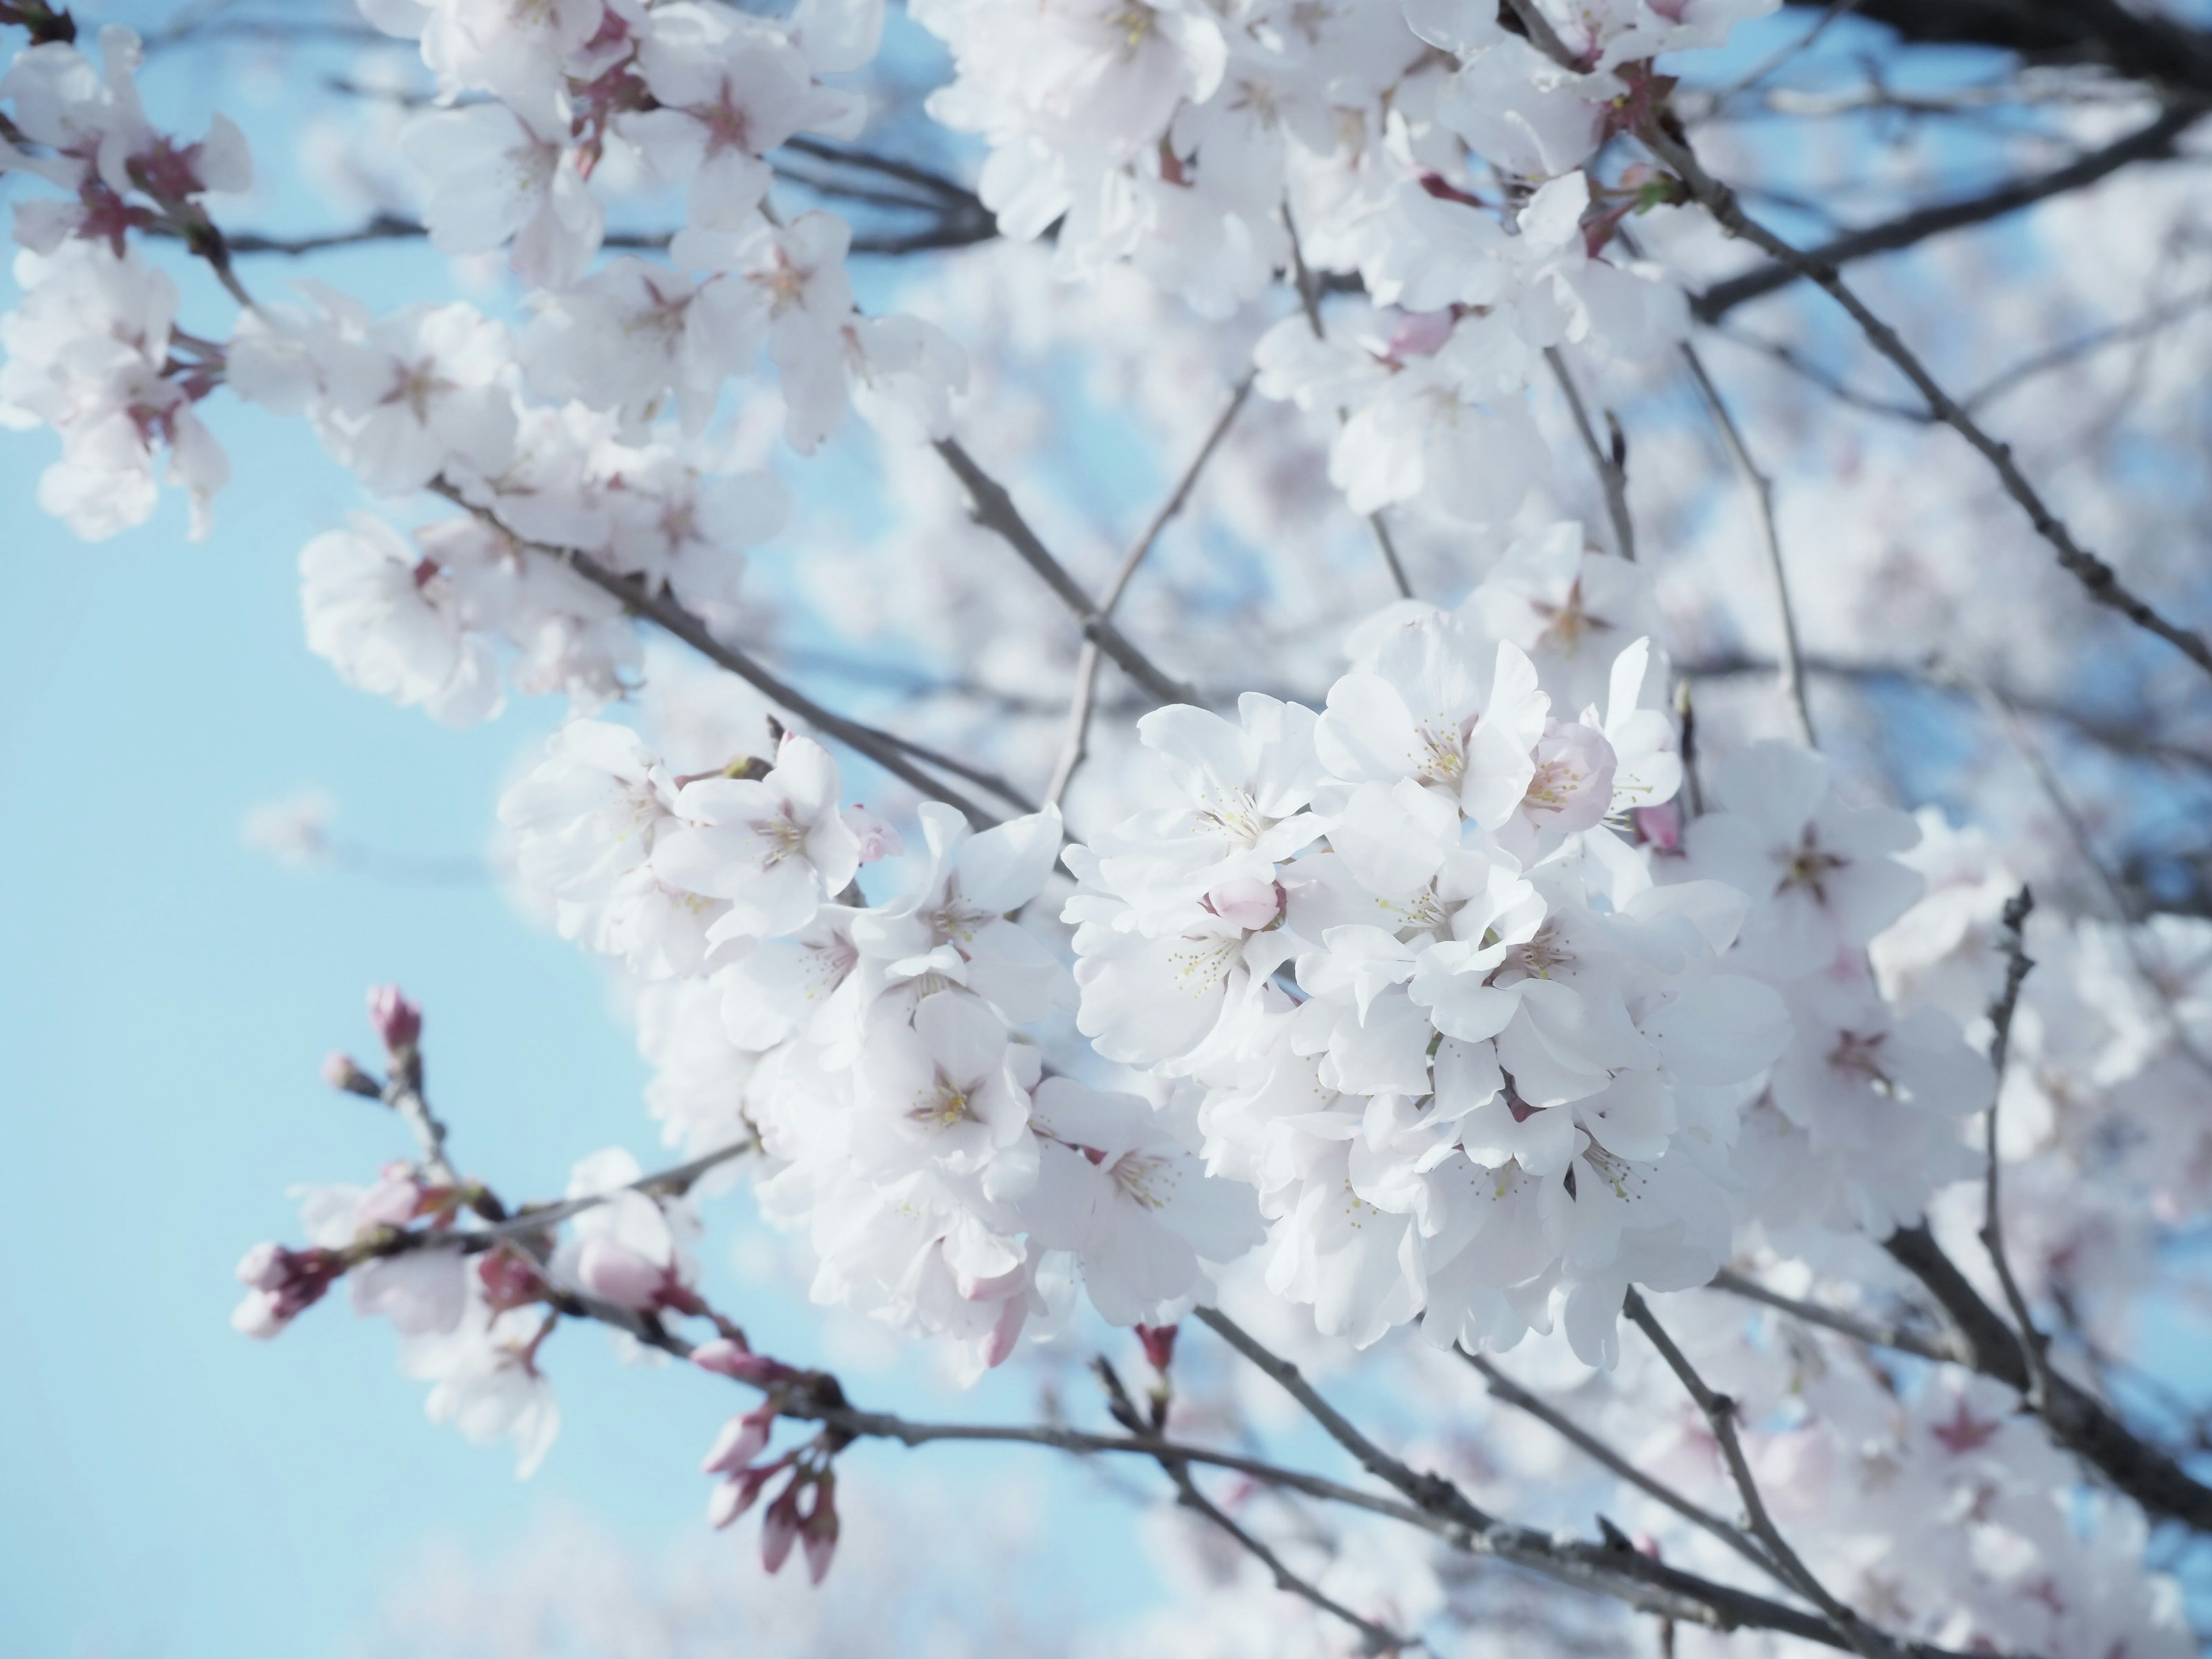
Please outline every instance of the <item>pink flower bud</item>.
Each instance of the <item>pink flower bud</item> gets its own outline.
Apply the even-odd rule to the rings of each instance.
[[[420,1007],[409,1002],[396,985],[373,987],[368,994],[368,1008],[372,1026],[390,1054],[417,1048],[422,1026]]]
[[[1401,362],[1409,357],[1432,356],[1449,340],[1457,319],[1450,310],[1406,314],[1393,333],[1385,349],[1386,355],[1391,361]]]
[[[396,1171],[387,1170],[363,1196],[356,1210],[356,1225],[362,1229],[381,1227],[403,1229],[420,1213],[426,1192],[405,1165],[399,1165]]]
[[[263,1340],[275,1336],[301,1313],[320,1299],[344,1269],[344,1260],[337,1252],[319,1249],[295,1252],[273,1242],[254,1245],[236,1267],[236,1276],[250,1291],[232,1314],[233,1328],[244,1334]]]
[[[493,1249],[477,1261],[477,1276],[490,1307],[501,1312],[535,1303],[544,1297],[544,1284],[535,1266],[516,1251],[503,1246]]]
[[[1139,1324],[1134,1328],[1148,1363],[1156,1372],[1165,1374],[1171,1364],[1178,1328],[1177,1325],[1155,1326]]]
[[[1651,846],[1659,854],[1672,854],[1680,852],[1683,821],[1680,802],[1670,800],[1653,806],[1633,808],[1629,815],[1638,843]]]
[[[834,1555],[840,1528],[834,1500],[834,1476],[825,1474],[816,1482],[813,1504],[802,1525],[801,1534],[811,1582],[817,1586],[824,1578]]]
[[[709,1498],[708,1516],[711,1524],[720,1530],[749,1510],[769,1480],[787,1464],[787,1457],[767,1467],[742,1469],[718,1485]]]
[[[842,816],[846,825],[860,841],[859,860],[865,865],[903,853],[903,840],[891,824],[864,806],[856,805],[844,808]]]
[[[762,1533],[762,1558],[764,1569],[772,1575],[779,1571],[799,1537],[800,1523],[795,1498],[800,1478],[795,1474],[792,1482],[770,1504],[764,1515]]]
[[[1206,908],[1223,919],[1250,933],[1270,927],[1282,913],[1285,892],[1279,883],[1250,878],[1237,878],[1215,886],[1204,896]]]
[[[290,1254],[275,1242],[262,1242],[252,1246],[237,1265],[234,1274],[240,1282],[256,1289],[274,1290],[283,1283],[286,1272],[285,1259]]]
[[[374,1098],[380,1096],[381,1089],[349,1055],[333,1050],[321,1063],[320,1074],[325,1084],[335,1090]]]
[[[772,1406],[763,1406],[750,1413],[729,1419],[719,1434],[702,1465],[702,1473],[712,1474],[733,1474],[750,1464],[766,1447],[776,1413]]]
[[[718,1338],[696,1346],[690,1357],[694,1364],[706,1370],[751,1385],[765,1387],[799,1375],[793,1368],[770,1358],[750,1352],[732,1340]]]
[[[659,1304],[670,1280],[669,1270],[601,1234],[586,1238],[577,1257],[576,1278],[586,1291],[605,1301],[637,1311],[649,1310]]]

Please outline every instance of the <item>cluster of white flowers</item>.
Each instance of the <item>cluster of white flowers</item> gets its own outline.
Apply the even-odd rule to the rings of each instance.
[[[933,803],[921,808],[926,849],[898,896],[869,906],[854,884],[861,865],[902,850],[895,832],[860,808],[841,808],[838,768],[819,744],[787,734],[771,765],[739,756],[721,773],[677,779],[629,728],[582,721],[556,735],[546,762],[502,804],[524,880],[552,898],[562,932],[627,963],[641,979],[643,1038],[661,1073],[654,1096],[671,1139],[699,1153],[757,1138],[773,1170],[760,1191],[770,1216],[811,1236],[819,1262],[815,1294],[960,1343],[974,1370],[1002,1362],[1030,1318],[1062,1315],[1079,1281],[1106,1317],[1121,1323],[1167,1321],[1206,1289],[1202,1261],[1231,1260],[1257,1237],[1249,1194],[1203,1177],[1179,1114],[1045,1073],[1042,1050],[1025,1031],[1073,1000],[1068,974],[1047,942],[1012,918],[1037,895],[1060,851],[1060,815],[1048,810],[974,835],[959,814]]]
[[[588,709],[617,692],[637,651],[618,603],[526,544],[574,549],[719,623],[733,615],[746,549],[781,527],[783,492],[766,472],[733,473],[702,434],[729,383],[766,357],[775,365],[791,446],[808,453],[839,425],[848,405],[901,435],[942,435],[966,369],[957,347],[916,318],[862,314],[843,265],[849,228],[820,210],[784,222],[769,208],[767,155],[798,132],[851,136],[866,101],[818,81],[871,58],[881,26],[880,0],[821,0],[775,26],[713,0],[506,8],[398,2],[364,8],[388,32],[418,38],[444,98],[471,102],[418,117],[402,148],[427,177],[433,242],[451,253],[512,246],[531,319],[518,332],[464,303],[410,306],[386,316],[322,284],[306,284],[307,305],[267,302],[246,309],[228,342],[179,332],[176,286],[128,243],[131,233],[160,228],[222,264],[222,242],[198,197],[248,183],[244,140],[221,118],[203,142],[183,147],[147,125],[134,84],[142,48],[128,29],[103,31],[100,69],[67,43],[27,48],[0,84],[15,144],[0,143],[0,167],[37,174],[72,194],[16,204],[22,305],[1,322],[0,421],[56,428],[65,450],[42,484],[40,503],[90,538],[143,522],[155,507],[158,452],[192,500],[196,535],[229,469],[194,409],[216,386],[312,424],[328,452],[380,498],[435,490],[473,510],[416,538],[366,520],[312,542],[301,561],[309,641],[350,682],[459,724],[496,711],[503,656],[525,690],[564,690]],[[623,257],[586,274],[603,229],[594,179],[610,147],[623,149],[634,190],[684,188],[690,218],[664,263]]]
[[[1243,0],[1228,7],[1083,0],[1038,8],[993,0],[927,0],[914,15],[951,46],[958,77],[930,100],[933,116],[990,143],[980,190],[1007,235],[1027,240],[1056,227],[1058,264],[1071,274],[1125,259],[1206,314],[1228,315],[1294,265],[1316,275],[1357,273],[1373,306],[1284,319],[1260,344],[1261,390],[1340,420],[1330,475],[1358,513],[1413,500],[1458,520],[1506,520],[1546,459],[1522,396],[1545,349],[1571,342],[1607,354],[1643,355],[1680,337],[1687,323],[1680,293],[1613,242],[1621,216],[1653,201],[1639,178],[1605,185],[1583,169],[1602,142],[1648,112],[1655,54],[1721,44],[1735,22],[1772,9],[1773,0],[1538,4],[1575,66],[1565,67],[1502,22],[1491,0],[1364,0],[1319,8],[1298,0]]]
[[[1880,1001],[1832,981],[1917,891],[1917,878],[1883,855],[1910,841],[1911,820],[1827,805],[1825,764],[1802,750],[1752,750],[1722,774],[1723,811],[1682,828],[1671,804],[1682,775],[1646,640],[1632,636],[1650,601],[1632,566],[1580,550],[1577,526],[1525,542],[1454,614],[1407,603],[1364,626],[1322,713],[1248,695],[1237,726],[1194,708],[1156,712],[1139,729],[1174,778],[1179,799],[1072,852],[1081,1027],[1106,1057],[1199,1084],[1208,1169],[1256,1185],[1271,1227],[1269,1288],[1313,1307],[1320,1328],[1364,1345],[1418,1316],[1433,1341],[1504,1347],[1559,1310],[1579,1353],[1609,1364],[1624,1288],[1701,1285],[1731,1254],[1731,1160],[1747,1103],[1771,1098],[1799,1140],[1757,1149],[1881,1191],[1891,1221],[1908,1219],[1958,1149],[1955,1115],[1978,1109],[1975,1056],[1932,1011],[1893,1031]]]

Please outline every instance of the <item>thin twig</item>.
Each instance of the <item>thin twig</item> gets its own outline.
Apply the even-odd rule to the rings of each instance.
[[[1125,553],[1097,601],[1101,615],[1110,617],[1139,567],[1168,526],[1183,510],[1202,472],[1249,398],[1257,374],[1249,370],[1235,386],[1227,403],[1171,491]],[[1095,707],[1097,678],[1101,655],[1097,644],[1086,638],[1079,653],[1063,745],[1044,799],[1055,805],[1060,801],[1087,752],[1088,730]]]
[[[1164,703],[1195,702],[1198,694],[1163,672],[1132,644],[1048,550],[1017,508],[1006,489],[987,474],[956,439],[939,440],[933,447],[960,483],[967,496],[969,514],[976,523],[1000,537],[1041,577],[1077,621],[1086,636],[1151,694]]]
[[[1188,1461],[1163,1449],[1157,1461],[1176,1490],[1178,1504],[1208,1521],[1268,1570],[1278,1589],[1297,1595],[1360,1633],[1364,1650],[1371,1654],[1393,1654],[1425,1645],[1419,1638],[1402,1635],[1356,1612],[1327,1595],[1316,1583],[1292,1571],[1270,1546],[1253,1534],[1205,1495],[1197,1484]],[[1094,1358],[1094,1367],[1107,1394],[1110,1414],[1135,1437],[1158,1441],[1161,1437],[1139,1413],[1110,1362],[1102,1354]]]
[[[1571,1418],[1510,1378],[1487,1357],[1457,1347],[1454,1351],[1484,1377],[1491,1393],[1507,1404],[1541,1421],[1593,1461],[1713,1536],[1768,1574],[1781,1577],[1772,1561],[1741,1528],[1712,1514],[1637,1467],[1632,1462],[1577,1425]]]
[[[1776,519],[1771,480],[1753,461],[1741,433],[1726,404],[1707,373],[1694,346],[1686,339],[1679,347],[1733,467],[1755,508],[1762,544],[1776,589],[1781,636],[1781,685],[1790,706],[1799,739],[1808,747],[1817,747],[1807,688],[1803,662]]]
[[[1563,393],[1575,426],[1599,479],[1615,537],[1616,550],[1623,559],[1633,562],[1637,555],[1634,532],[1627,501],[1626,469],[1610,449],[1601,442],[1561,349],[1556,346],[1545,347],[1544,356]]]
[[[1678,174],[1693,195],[1729,233],[1751,242],[1821,288],[1850,315],[1871,344],[1911,382],[1939,420],[1962,436],[1995,470],[2004,489],[2027,514],[2035,530],[2053,549],[2062,567],[2079,581],[2091,598],[2172,645],[2209,673],[2212,673],[2212,647],[2200,633],[2173,624],[2123,585],[2112,567],[2081,545],[2018,467],[2009,445],[1996,441],[1946,391],[1891,326],[1869,310],[1842,278],[1834,262],[1801,252],[1745,213],[1730,189],[1708,173],[1688,145],[1652,120],[1638,128],[1638,135],[1656,156]]]
[[[2012,1024],[2025,979],[2034,964],[2024,948],[2023,927],[2034,902],[2030,889],[2024,884],[2002,908],[1999,944],[2005,955],[2006,970],[2002,987],[1988,1010],[1993,1032],[1989,1058],[1994,1075],[1993,1091],[1985,1121],[1984,1212],[1981,1237],[2016,1324],[2030,1376],[2028,1403],[2039,1415],[2046,1412],[2053,1395],[2045,1339],[2036,1327],[2010,1265],[2003,1238],[2001,1207],[2000,1109]]]
[[[1279,210],[1288,240],[1294,289],[1313,337],[1325,341],[1326,334],[1319,307],[1319,287],[1303,255],[1302,245],[1290,203],[1285,197]],[[1380,508],[1366,516],[1368,523],[1394,583],[1402,599],[1416,597],[1382,513]],[[1345,410],[1337,411],[1340,424],[1346,418]]]
[[[1735,1401],[1711,1389],[1651,1312],[1639,1292],[1631,1286],[1623,1302],[1626,1316],[1640,1328],[1705,1416],[1743,1504],[1752,1532],[1763,1544],[1783,1579],[1821,1609],[1850,1647],[1869,1659],[1881,1659],[1893,1651],[1893,1644],[1829,1592],[1792,1548],[1771,1516],[1745,1456],[1735,1419]]]
[[[1937,1363],[1971,1364],[1971,1357],[1955,1338],[1948,1334],[1932,1334],[1894,1322],[1869,1319],[1810,1301],[1788,1297],[1745,1275],[1723,1267],[1705,1287],[1771,1307],[1809,1324],[1821,1327],[1869,1346],[1908,1353]]]
[[[638,580],[612,572],[584,550],[528,541],[501,523],[491,510],[469,502],[458,489],[440,480],[429,488],[495,527],[520,546],[566,566],[586,581],[619,600],[630,611],[651,621],[717,665],[744,679],[793,716],[849,746],[929,798],[953,805],[980,829],[990,827],[999,820],[912,763],[902,739],[828,710],[781,679],[745,653],[718,638],[702,619],[665,593],[648,591]]]

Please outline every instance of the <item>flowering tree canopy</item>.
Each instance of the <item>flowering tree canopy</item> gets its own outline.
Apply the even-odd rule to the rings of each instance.
[[[2162,1373],[2144,1333],[2201,1292],[2212,1167],[2212,588],[2204,455],[2212,237],[2201,179],[2212,40],[2180,7],[1745,0],[398,0],[196,11],[147,39],[38,0],[0,0],[18,45],[0,89],[17,253],[0,415],[53,452],[37,502],[88,540],[132,532],[180,490],[198,538],[258,478],[225,405],[305,422],[362,502],[298,551],[305,640],[348,685],[456,726],[495,719],[511,697],[563,697],[570,717],[502,796],[497,857],[519,901],[626,988],[667,1164],[578,1146],[566,1193],[529,1201],[471,1162],[464,1102],[431,1103],[423,1012],[390,985],[369,997],[380,1060],[325,1067],[408,1132],[365,1184],[305,1188],[299,1236],[247,1252],[236,1328],[272,1338],[332,1293],[386,1321],[432,1416],[535,1468],[556,1443],[557,1334],[598,1322],[633,1357],[688,1360],[637,1391],[737,1394],[703,1461],[715,1527],[757,1511],[762,1565],[830,1571],[856,1443],[1008,1440],[1140,1468],[1220,1550],[1183,1605],[1120,1638],[1178,1655],[1728,1651],[2163,1659],[2197,1650],[2212,1504],[2204,1376]],[[818,1355],[757,1348],[705,1268],[739,1186],[811,1261],[811,1297],[875,1316],[971,1379],[996,1366],[1095,1364],[1097,1403],[1036,1422],[924,1423],[852,1398]],[[302,167],[336,228],[276,227],[240,123],[169,124],[155,71],[229,40],[329,73]],[[444,288],[344,288],[278,261],[416,238]],[[253,833],[296,862],[331,847],[322,800]]]

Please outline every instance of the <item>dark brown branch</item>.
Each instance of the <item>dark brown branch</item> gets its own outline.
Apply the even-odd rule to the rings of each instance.
[[[1164,703],[1195,702],[1199,696],[1190,688],[1165,674],[1128,640],[1042,544],[1002,486],[987,474],[956,439],[939,440],[933,446],[963,486],[973,520],[1000,537],[1044,581],[1075,619],[1085,635],[1146,690]]]
[[[2203,115],[2202,108],[2172,108],[2130,135],[2051,172],[2020,180],[1978,196],[1920,209],[1883,224],[1842,235],[1800,256],[1804,261],[1834,268],[1875,255],[1901,251],[1943,233],[2001,218],[2052,198],[2081,189],[2136,161],[2172,157],[2178,138]],[[1778,261],[1714,284],[1692,299],[1692,313],[1701,322],[1712,324],[1740,305],[1788,287],[1808,274],[1799,264]]]
[[[2055,1439],[2097,1469],[2117,1488],[2156,1517],[2176,1520],[2199,1532],[2212,1532],[2212,1489],[2189,1475],[2168,1454],[2148,1443],[2122,1422],[2103,1403],[2060,1374],[2054,1373],[2042,1415]],[[1883,1247],[1929,1291],[1956,1326],[1972,1368],[2028,1395],[2034,1376],[2016,1334],[1981,1297],[1923,1224],[1892,1233]]]
[[[1905,376],[1939,419],[1965,439],[1995,469],[2002,485],[2056,553],[2061,566],[2075,577],[2094,600],[2122,614],[2135,625],[2165,640],[2212,675],[2212,647],[2201,634],[2171,623],[2123,585],[2108,563],[2080,545],[2014,462],[2011,447],[1991,437],[1934,377],[1891,326],[1869,309],[1844,282],[1834,264],[1801,252],[1746,215],[1731,190],[1708,173],[1686,143],[1654,120],[1644,123],[1638,134],[1656,156],[1680,177],[1692,194],[1730,234],[1751,242],[1820,287],[1848,313],[1875,349]]]
[[[613,572],[581,550],[540,544],[517,537],[489,510],[470,504],[456,489],[438,483],[432,489],[495,526],[521,546],[568,567],[586,581],[617,599],[633,614],[644,617],[724,669],[738,676],[799,720],[845,744],[928,797],[954,805],[978,828],[988,828],[999,820],[914,764],[905,740],[830,711],[786,683],[746,653],[717,637],[703,621],[665,593],[651,592],[633,578]]]

